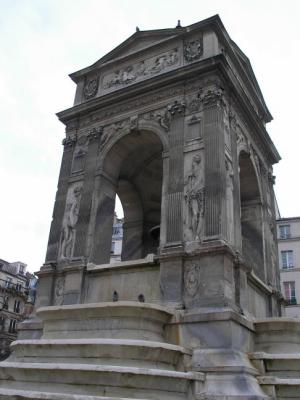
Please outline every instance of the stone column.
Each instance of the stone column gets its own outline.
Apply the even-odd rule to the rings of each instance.
[[[88,230],[90,218],[92,202],[92,198],[94,190],[96,164],[100,138],[102,133],[102,127],[91,129],[88,135],[89,140],[86,161],[85,165],[83,186],[82,191],[82,195],[80,203],[80,208],[78,220],[76,227],[76,239],[74,249],[74,257],[87,257],[87,248]]]
[[[182,213],[184,190],[184,156],[183,152],[184,138],[184,118],[185,104],[181,102],[176,101],[168,107],[168,116],[170,120],[169,142],[168,183],[164,194],[165,207],[161,209],[167,214],[162,218],[166,223],[166,227],[165,231],[166,237],[166,243],[162,244],[160,262],[160,284],[162,301],[166,303],[181,304],[182,300],[182,265],[183,249],[182,245],[183,235],[183,211]]]
[[[95,264],[100,264],[109,263],[111,247],[114,213],[116,190],[116,182],[101,170],[99,170],[95,179],[95,187],[93,200],[94,204],[91,217],[90,232],[91,240],[92,240],[88,262]]]
[[[202,99],[203,105],[205,161],[205,194],[206,198],[205,217],[205,241],[217,240],[226,238],[226,234],[227,230],[226,225],[226,181],[225,158],[224,120],[223,113],[224,102],[223,97],[223,91],[220,89],[213,89],[206,92]]]
[[[77,139],[76,135],[71,136],[63,140],[64,149],[61,166],[56,196],[54,206],[51,225],[46,256],[46,263],[52,262],[56,262],[58,257],[61,229],[65,208],[66,199],[68,190],[68,186],[67,182],[70,176],[71,172],[72,163],[74,148]]]
[[[176,243],[178,244],[182,242],[183,219],[182,213],[183,191],[184,178],[183,155],[184,133],[184,115],[185,105],[176,101],[168,109],[171,119],[169,141],[170,145],[169,156],[169,178],[167,198],[167,244]]]

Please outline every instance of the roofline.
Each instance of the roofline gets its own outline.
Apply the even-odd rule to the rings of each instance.
[[[89,66],[69,74],[69,77],[76,83],[78,77],[88,72],[93,68],[100,62],[104,63],[110,59],[110,57],[117,53],[131,42],[137,37],[141,37],[149,35],[150,33],[160,35],[164,33],[170,35],[170,37],[174,35],[181,36],[182,34],[190,32],[194,30],[211,24],[216,22],[226,31],[224,26],[218,14],[213,16],[205,19],[196,23],[183,27],[148,30],[140,30],[135,32],[115,48],[94,63]]]
[[[280,223],[282,221],[284,222],[285,221],[300,220],[300,216],[295,216],[297,217],[292,217],[280,218],[275,221],[278,223]]]

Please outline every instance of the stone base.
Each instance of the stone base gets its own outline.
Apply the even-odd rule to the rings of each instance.
[[[171,309],[154,304],[134,302],[113,302],[44,307],[37,310],[37,318],[22,325],[21,330],[21,339],[13,343],[11,357],[0,364],[0,399],[99,400],[143,399],[156,400],[242,400],[299,399],[300,379],[300,353],[291,354],[280,352],[293,344],[295,352],[300,343],[298,332],[300,322],[293,320],[274,319],[252,322],[230,309],[220,309],[189,312]],[[287,323],[291,325],[289,331],[284,329]]]

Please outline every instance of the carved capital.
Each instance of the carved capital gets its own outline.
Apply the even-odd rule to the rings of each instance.
[[[170,114],[171,116],[180,115],[184,115],[185,110],[186,106],[184,102],[175,100],[173,104],[168,105],[167,110]]]
[[[225,107],[224,94],[224,90],[221,88],[216,88],[214,89],[210,89],[205,92],[201,97],[201,101],[204,107],[220,106]]]
[[[71,135],[73,136],[69,136],[63,139],[62,144],[65,148],[73,147],[72,146],[76,144],[77,139],[77,135]]]
[[[96,140],[100,138],[103,132],[103,126],[98,126],[100,127],[95,127],[91,129],[87,132],[87,136],[90,141],[92,140]]]

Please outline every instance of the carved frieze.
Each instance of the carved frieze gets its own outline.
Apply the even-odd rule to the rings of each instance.
[[[158,56],[152,57],[134,64],[127,66],[116,71],[111,74],[106,75],[103,80],[103,89],[115,88],[122,87],[153,75],[161,73],[178,64],[179,62],[178,49],[176,48],[164,53],[163,53]]]
[[[87,81],[85,85],[83,91],[84,97],[87,101],[88,100],[96,96],[98,90],[99,80],[98,78],[94,78]]]
[[[155,104],[169,97],[172,97],[182,95],[184,91],[184,88],[181,84],[180,86],[166,90],[157,91],[154,95],[146,95],[142,96],[137,99],[131,101],[127,101],[120,104],[108,107],[99,112],[93,114],[81,119],[80,124],[80,129],[90,125],[104,120],[105,119],[111,118],[118,114],[121,114],[133,110],[137,110],[143,107],[151,104]]]
[[[191,41],[185,43],[184,46],[184,57],[186,61],[191,62],[196,61],[200,59],[203,53],[203,41],[202,36]]]
[[[191,265],[187,265],[185,266],[184,279],[184,285],[186,293],[190,296],[193,297],[197,294],[200,284],[200,266],[198,266],[193,264]]]

